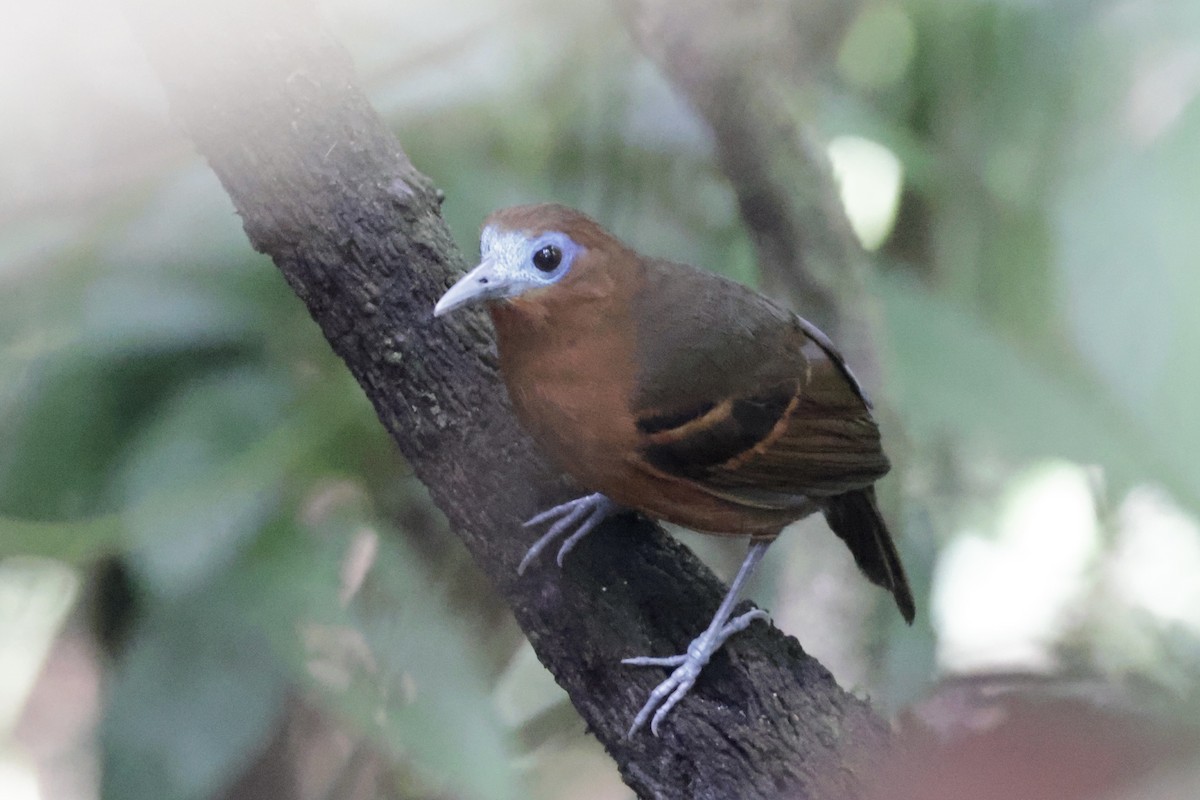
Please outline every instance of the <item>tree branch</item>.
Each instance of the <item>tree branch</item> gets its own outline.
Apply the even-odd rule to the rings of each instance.
[[[534,534],[520,523],[547,502],[567,498],[571,489],[539,456],[514,422],[497,376],[491,330],[481,315],[464,313],[446,321],[432,319],[431,306],[464,265],[438,212],[440,193],[410,162],[357,87],[347,55],[322,32],[310,8],[283,0],[232,0],[179,6],[154,0],[130,0],[131,17],[165,87],[174,114],[228,191],[254,248],[270,256],[371,400],[381,420],[479,564],[506,598],[535,649],[617,764],[626,780],[642,797],[852,797],[860,794],[862,777],[876,750],[888,742],[886,727],[866,704],[845,693],[798,644],[767,625],[755,625],[714,659],[695,689],[667,721],[663,736],[624,737],[630,721],[662,674],[620,665],[622,656],[678,653],[707,622],[722,593],[721,584],[690,553],[648,522],[628,517],[612,520],[578,546],[561,572],[549,558],[521,578],[515,570]]]

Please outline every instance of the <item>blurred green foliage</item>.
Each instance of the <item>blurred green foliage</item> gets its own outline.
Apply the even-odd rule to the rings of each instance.
[[[368,405],[271,265],[251,252],[219,184],[164,124],[152,77],[126,33],[113,33],[104,87],[84,74],[103,65],[62,53],[89,31],[57,29],[47,57],[63,85],[27,109],[54,132],[44,142],[18,125],[1,134],[0,180],[11,186],[0,205],[0,554],[67,561],[85,575],[104,559],[124,564],[131,588],[129,635],[120,651],[109,655],[99,745],[105,798],[200,800],[224,789],[266,748],[294,696],[310,697],[391,764],[386,796],[623,796],[602,756],[583,749],[573,720],[545,729],[544,709],[563,702],[551,688],[522,711],[497,703],[534,665],[516,653],[520,640],[389,444]],[[886,372],[878,394],[900,422],[889,436],[902,468],[884,489],[927,609],[940,555],[966,527],[991,530],[1002,489],[1035,461],[1055,456],[1099,467],[1094,582],[1056,645],[1087,669],[1132,662],[1147,680],[1186,686],[1200,670],[1197,621],[1156,619],[1103,578],[1130,524],[1113,521],[1128,489],[1158,486],[1193,520],[1200,507],[1200,356],[1200,233],[1194,203],[1200,176],[1200,7],[1189,0],[1114,3],[995,0],[874,0],[860,4],[835,61],[821,67],[812,121],[824,136],[853,134],[877,140],[900,158],[905,179],[896,227],[875,258]],[[483,216],[511,203],[552,198],[587,210],[640,249],[755,281],[754,255],[703,124],[631,44],[608,7],[537,2],[508,6],[463,0],[396,6],[365,0],[326,7],[329,23],[357,59],[366,87],[416,164],[446,190],[446,219],[469,256]],[[913,631],[871,613],[873,640],[849,680],[892,708],[913,701],[935,676],[936,614]],[[355,583],[345,572],[361,536],[375,544],[366,579]],[[769,576],[777,607],[789,600],[779,573]],[[1136,646],[1154,655],[1121,660],[1111,653]],[[45,165],[38,180],[28,179],[28,160]]]

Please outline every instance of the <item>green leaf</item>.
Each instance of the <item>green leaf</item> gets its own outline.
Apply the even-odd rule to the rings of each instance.
[[[289,459],[243,458],[246,454],[263,447],[284,413],[290,394],[281,381],[258,369],[247,368],[218,373],[182,387],[175,397],[164,404],[155,421],[136,438],[116,479],[123,521],[136,545],[131,554],[133,564],[150,589],[165,594],[187,593],[234,557],[276,511]]]
[[[1131,148],[1080,169],[1062,199],[1059,215],[1064,293],[1070,299],[1065,321],[1079,351],[1107,388],[1169,459],[1179,478],[1194,487],[1200,485],[1200,467],[1193,455],[1200,446],[1200,414],[1196,413],[1200,371],[1200,315],[1196,315],[1200,284],[1195,254],[1200,251],[1200,230],[1195,223],[1195,187],[1200,179],[1200,153],[1194,145],[1200,135],[1200,105],[1193,104],[1177,123],[1147,147]]]
[[[171,407],[176,411],[148,428],[122,469],[123,507],[116,512],[63,521],[41,520],[16,516],[0,517],[0,556],[39,555],[80,565],[104,554],[135,548],[148,585],[176,595],[227,561],[248,541],[274,506],[283,478],[323,450],[360,411],[359,405],[345,402],[345,386],[337,383],[306,395],[302,404],[288,413],[278,408],[278,388],[264,378],[234,372],[197,386],[197,394],[184,393]],[[241,412],[241,419],[226,415]],[[238,412],[237,403],[248,404]]]
[[[289,681],[287,666],[249,610],[259,596],[254,575],[236,571],[203,590],[173,602],[153,605],[118,668],[100,733],[103,750],[102,797],[118,800],[208,800],[247,767],[266,744],[266,738],[282,708]]]
[[[379,671],[359,673],[345,691],[324,691],[329,703],[344,714],[386,750],[410,760],[424,778],[458,796],[483,800],[505,800],[529,795],[521,787],[512,762],[512,734],[500,721],[480,652],[452,610],[443,590],[430,583],[419,567],[420,560],[395,533],[376,527],[353,512],[340,514],[322,527],[322,538],[344,543],[353,535],[380,535],[374,564],[360,592],[349,607],[344,624],[348,630],[360,632]]]
[[[1087,374],[1080,364],[1061,363],[1055,368],[1023,352],[1013,342],[993,332],[985,322],[942,297],[901,278],[880,279],[879,292],[885,303],[892,370],[889,378],[914,438],[952,436],[994,447],[1001,452],[1020,457],[1055,455],[1103,465],[1122,481],[1151,481],[1161,484],[1185,502],[1200,508],[1200,479],[1152,436],[1146,426],[1105,390],[1104,384],[1079,377]]]
[[[9,403],[0,420],[0,438],[5,442],[0,451],[0,511],[9,515],[41,519],[69,518],[104,510],[102,501],[112,465],[144,416],[148,414],[178,376],[177,369],[158,359],[95,360],[71,353],[25,371],[23,392]]]
[[[118,514],[109,514],[89,518],[62,522],[33,520],[10,517],[0,517],[0,558],[19,556],[34,556],[54,559],[76,565],[83,564],[105,554],[117,550],[125,537],[125,529]]]

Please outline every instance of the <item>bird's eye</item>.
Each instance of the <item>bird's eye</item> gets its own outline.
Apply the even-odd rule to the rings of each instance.
[[[540,271],[549,273],[556,269],[560,264],[563,256],[561,249],[553,245],[546,245],[534,253],[532,257],[532,263]]]

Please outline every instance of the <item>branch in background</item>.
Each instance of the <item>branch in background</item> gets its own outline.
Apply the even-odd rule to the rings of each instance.
[[[832,335],[869,388],[878,384],[878,356],[870,341],[870,318],[863,285],[867,261],[842,208],[827,158],[813,133],[800,121],[810,107],[812,76],[834,61],[836,47],[857,11],[858,3],[761,0],[747,4],[716,0],[681,3],[674,0],[621,0],[630,31],[641,48],[666,74],[713,130],[719,163],[736,193],[743,219],[755,244],[765,289],[789,295],[800,312]]]
[[[225,0],[200,6],[130,0],[134,25],[163,82],[174,113],[228,191],[254,247],[270,256],[358,381],[397,444],[476,560],[505,597],[536,650],[634,789],[643,797],[853,797],[861,794],[863,776],[888,737],[886,727],[867,705],[842,691],[822,667],[776,630],[756,625],[715,659],[694,691],[666,724],[663,737],[623,737],[630,721],[661,675],[620,665],[621,656],[679,652],[704,625],[721,598],[722,586],[690,553],[647,522],[626,518],[611,521],[577,547],[561,572],[549,561],[519,578],[515,568],[533,536],[520,522],[546,503],[567,497],[571,489],[549,469],[515,425],[497,376],[491,332],[478,313],[434,321],[429,310],[463,264],[439,214],[440,192],[410,162],[356,85],[348,56],[322,32],[309,7],[282,0]]]

